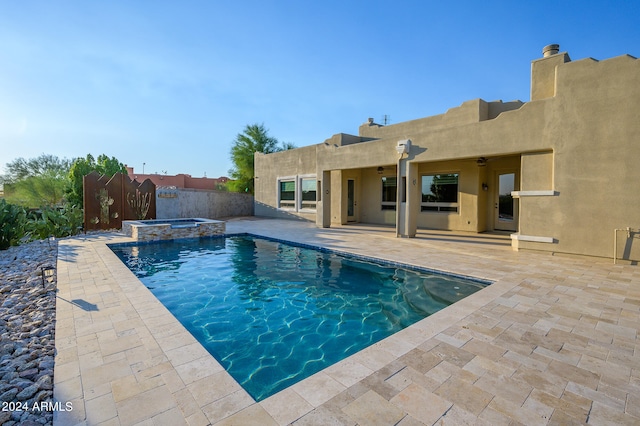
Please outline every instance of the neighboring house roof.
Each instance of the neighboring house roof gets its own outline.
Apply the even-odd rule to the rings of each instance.
[[[206,178],[208,177],[195,178],[188,174],[167,175],[165,174],[145,174],[135,173],[134,168],[127,166],[127,172],[130,178],[141,182],[147,179],[151,180],[156,186],[172,186],[178,188],[205,189],[215,190],[218,184],[228,182],[229,178],[224,176],[217,178]]]

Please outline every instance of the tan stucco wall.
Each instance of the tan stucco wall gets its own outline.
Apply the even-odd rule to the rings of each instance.
[[[306,175],[316,175],[316,146],[308,146],[300,148],[269,154],[255,153],[254,160],[255,165],[254,172],[255,205],[254,210],[256,216],[262,216],[315,221],[315,213],[300,212],[278,209],[278,178],[289,177],[296,177]]]
[[[362,207],[361,212],[361,221],[366,223],[390,225],[395,225],[396,221],[396,214],[395,210],[382,210],[382,177],[396,178],[396,165],[388,165],[384,168],[383,173],[378,173],[376,168],[371,168],[363,169],[362,174],[362,195],[361,203]]]
[[[448,161],[432,163],[420,163],[418,170],[418,188],[420,195],[422,190],[420,186],[422,175],[453,173],[458,173],[459,177],[458,186],[458,212],[419,212],[417,216],[417,224],[418,228],[460,230],[477,232],[485,229],[479,229],[478,222],[478,197],[481,190],[479,186],[479,169],[474,160],[465,160],[463,161]]]
[[[627,227],[640,228],[640,107],[640,61],[627,55],[599,62],[587,59],[561,65],[557,71],[558,88],[555,98],[548,100],[547,128],[553,129],[554,173],[554,189],[559,195],[550,197],[533,197],[521,200],[522,212],[528,211],[527,218],[521,218],[521,233],[540,234],[545,232],[558,239],[555,251],[609,257],[613,251],[613,229]],[[625,233],[621,233],[620,252],[626,251],[627,258],[640,260],[640,239],[637,234],[627,241]],[[518,247],[548,250],[547,244],[521,242]]]
[[[521,158],[521,168],[523,172],[521,175],[521,190],[526,191],[553,190],[554,186],[553,181],[554,172],[553,169],[554,163],[553,152],[535,152],[523,154]]]
[[[392,125],[393,126],[383,126],[373,123],[367,123],[360,126],[359,131],[360,136],[373,138],[398,137],[402,139],[402,135],[412,135],[417,133],[434,131],[434,129],[458,126],[462,124],[483,121],[497,117],[500,113],[520,108],[524,104],[520,101],[504,102],[500,101],[492,102],[487,102],[481,99],[474,99],[463,103],[462,105],[450,109],[444,114],[413,120]]]
[[[408,221],[414,221],[418,227],[475,231],[494,229],[496,173],[501,170],[517,172],[517,191],[523,192],[516,203],[519,214],[517,234],[524,239],[513,241],[516,248],[607,257],[613,254],[613,229],[630,227],[637,230],[640,225],[640,61],[628,55],[598,62],[591,59],[569,62],[567,54],[558,54],[532,62],[532,101],[522,104],[517,101],[508,103],[473,100],[437,116],[386,126],[366,124],[360,127],[360,136],[337,135],[318,145],[265,156],[256,155],[256,174],[266,181],[256,185],[256,213],[279,214],[271,210],[276,202],[276,176],[332,171],[330,195],[332,223],[346,223],[346,176],[356,175],[359,183],[359,220],[365,222],[395,224],[395,211],[380,211],[380,176],[376,170],[379,166],[395,168],[399,157],[395,149],[398,140],[411,139],[411,152],[402,160],[417,165],[417,179],[424,173],[456,171],[460,174],[459,213],[419,213],[419,200],[412,200],[411,208],[418,209]],[[628,240],[625,235],[618,248],[625,258],[640,260],[640,233],[632,233]],[[476,161],[480,156],[489,159],[485,167],[478,167]],[[532,242],[529,237],[541,237],[552,242]],[[482,191],[482,183],[487,183],[488,191]],[[357,143],[358,137],[371,141]],[[315,215],[303,216],[314,221]],[[268,207],[259,210],[258,203]]]
[[[531,96],[530,98],[532,101],[552,97],[555,95],[556,89],[556,71],[558,66],[570,61],[569,55],[565,52],[549,57],[547,57],[532,61],[531,68],[532,77],[531,92]]]

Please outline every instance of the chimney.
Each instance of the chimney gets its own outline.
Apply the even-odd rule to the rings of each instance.
[[[546,46],[542,49],[543,57],[533,60],[531,66],[531,101],[553,97],[556,93],[556,76],[557,68],[563,64],[571,61],[567,52],[559,53],[559,44],[551,44]]]
[[[559,53],[559,44],[551,44],[546,46],[545,46],[542,51],[543,55],[545,58]]]

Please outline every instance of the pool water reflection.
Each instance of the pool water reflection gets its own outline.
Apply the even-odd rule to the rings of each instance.
[[[257,402],[331,365],[485,287],[488,282],[410,269],[257,237],[242,235],[133,245],[123,244],[109,246],[171,312],[247,391]]]

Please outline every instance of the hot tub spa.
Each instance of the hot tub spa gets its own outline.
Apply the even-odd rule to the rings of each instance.
[[[122,231],[128,236],[138,241],[155,241],[188,238],[197,238],[224,234],[226,230],[225,221],[200,218],[186,218],[184,219],[161,219],[149,220],[127,221],[122,221]]]

